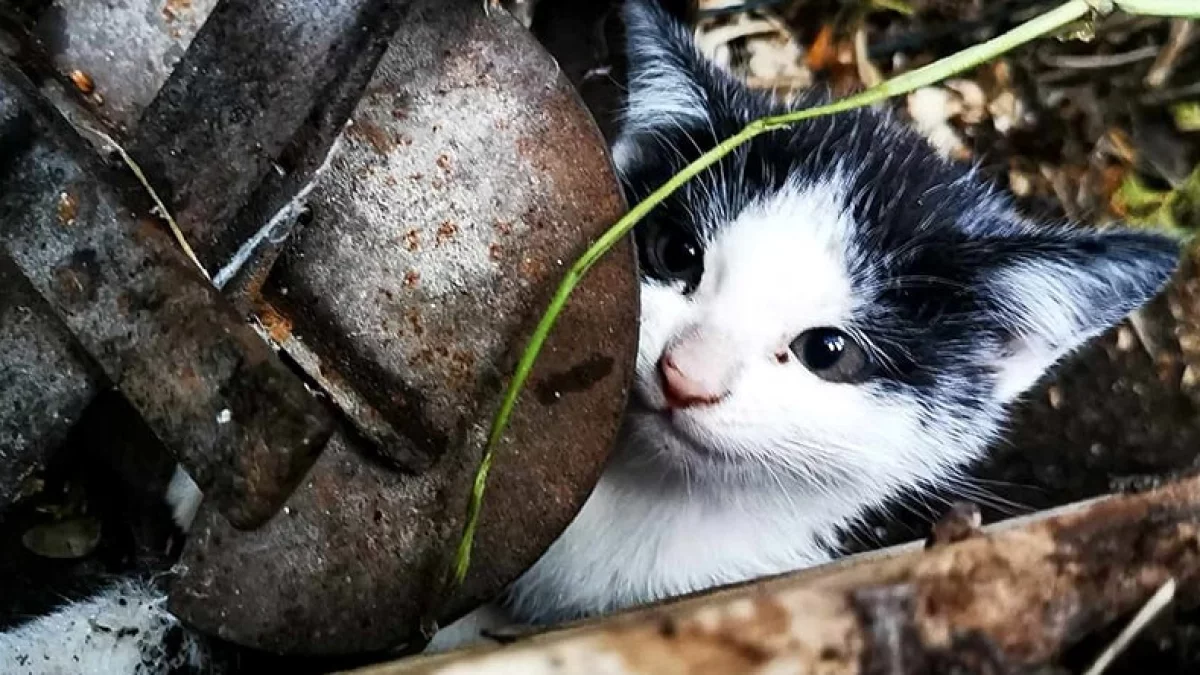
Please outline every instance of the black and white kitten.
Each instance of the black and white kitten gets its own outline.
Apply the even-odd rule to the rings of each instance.
[[[1118,322],[1161,290],[1177,265],[1178,244],[1162,236],[1118,230],[1099,232],[1028,221],[1017,213],[1009,197],[979,179],[972,167],[944,160],[924,139],[882,111],[860,110],[814,120],[756,138],[680,189],[641,224],[636,235],[644,279],[637,374],[620,442],[599,484],[571,526],[508,592],[504,604],[467,617],[435,639],[436,649],[456,644],[498,621],[555,622],[604,613],[676,595],[819,564],[835,556],[837,531],[903,492],[954,480],[998,438],[1009,405],[1061,358]],[[818,93],[783,103],[751,90],[701,56],[689,31],[650,0],[629,0],[625,9],[630,75],[624,124],[613,153],[631,204],[642,199],[682,167],[756,118],[823,103]]]
[[[980,180],[971,167],[944,160],[921,137],[881,111],[861,110],[818,119],[758,137],[685,186],[649,216],[636,233],[644,280],[636,382],[620,440],[607,470],[575,521],[497,605],[484,608],[438,633],[433,650],[466,643],[497,622],[547,623],[599,614],[706,588],[803,568],[832,559],[837,531],[898,494],[955,478],[998,437],[1009,405],[1061,358],[1119,321],[1162,289],[1176,266],[1179,245],[1163,236],[1117,230],[1098,232],[1026,221],[1006,196]],[[782,103],[748,89],[700,55],[688,30],[650,0],[630,0],[625,10],[630,70],[628,105],[613,155],[631,203],[638,201],[695,157],[758,117],[820,102],[817,95]],[[145,655],[133,652],[121,663],[86,650],[72,632],[88,631],[84,615],[122,596],[148,608],[126,621],[152,628],[163,620],[160,594],[124,587],[0,636],[0,672],[78,672],[80,660],[89,673],[130,674]],[[189,522],[199,495],[182,474],[171,496],[181,522]]]

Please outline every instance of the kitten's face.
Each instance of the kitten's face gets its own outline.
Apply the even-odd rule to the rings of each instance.
[[[1004,197],[979,181],[968,168],[943,161],[923,140],[877,112],[855,112],[821,119],[756,139],[681,189],[642,223],[636,234],[644,279],[642,324],[635,390],[627,421],[636,451],[664,458],[691,473],[796,478],[822,488],[860,487],[878,492],[938,479],[981,452],[999,429],[1005,405],[1033,385],[1058,358],[1116,322],[1159,290],[1175,266],[1176,244],[1160,237],[1124,232],[1101,234],[1035,226],[1018,216]],[[614,151],[631,202],[640,200],[685,164],[753,119],[782,109],[709,66],[696,52],[686,32],[646,0],[634,0],[628,9],[631,81],[626,125]]]
[[[746,472],[760,467],[793,473],[833,487],[869,474],[915,477],[943,450],[954,453],[955,444],[922,442],[927,433],[960,436],[965,431],[929,408],[932,397],[898,389],[883,371],[890,352],[866,321],[875,300],[851,272],[853,222],[835,182],[788,187],[750,204],[709,232],[696,233],[661,222],[652,223],[640,236],[646,275],[642,290],[643,313],[634,399],[629,421],[659,440],[654,446],[674,461],[718,471]]]

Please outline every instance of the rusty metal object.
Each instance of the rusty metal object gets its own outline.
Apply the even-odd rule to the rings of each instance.
[[[413,640],[455,543],[484,433],[520,351],[570,261],[625,209],[601,136],[553,61],[514,19],[499,12],[487,18],[475,0],[424,0],[413,4],[408,20],[382,60],[327,172],[319,176],[308,198],[313,221],[290,239],[264,286],[257,312],[268,334],[344,411],[355,433],[338,435],[282,512],[257,532],[237,532],[202,510],[173,589],[172,610],[197,628],[239,643],[285,653],[331,654],[378,650]],[[635,355],[637,294],[632,247],[625,241],[581,284],[548,342],[494,465],[474,558],[478,562],[444,619],[449,620],[497,592],[533,563],[569,523],[598,477],[617,427]],[[388,463],[362,460],[378,450],[388,459],[443,455],[436,464],[416,475],[390,471]]]
[[[77,72],[91,83],[90,91],[80,91],[90,111],[116,129],[133,130],[143,109],[149,105],[173,71],[191,42],[219,0],[61,0],[50,3],[33,3],[38,11],[30,31],[42,47],[52,69],[68,77]]]
[[[528,675],[590,673],[603,663],[605,673],[822,673],[828,675],[886,673],[908,674],[1029,672],[1032,667],[1045,666],[1081,637],[1135,611],[1170,579],[1177,584],[1176,602],[1191,607],[1200,602],[1200,478],[1190,478],[1150,493],[1107,498],[1072,510],[924,551],[918,546],[893,555],[744,585],[539,635],[511,646],[413,659],[354,671],[359,675],[403,675],[470,672],[478,674],[520,672]]]
[[[69,332],[53,316],[41,297],[36,293],[8,256],[0,249],[0,350],[0,448],[0,511],[16,500],[25,481],[37,471],[78,420],[102,383],[102,376],[75,344]],[[6,135],[0,129],[0,140]]]
[[[0,62],[0,100],[12,108],[3,142],[8,151],[0,168],[0,245],[99,367],[137,409],[159,438],[168,444],[234,525],[252,528],[271,516],[312,464],[332,429],[330,415],[196,270],[158,223],[131,215],[131,207],[116,186],[131,187],[100,162],[89,147],[10,64]]]
[[[412,638],[457,540],[484,430],[522,346],[569,262],[625,209],[600,133],[554,62],[513,19],[470,0],[422,3],[330,0],[297,8],[229,0],[198,6],[209,22],[186,36],[187,54],[156,54],[160,64],[111,111],[100,102],[111,84],[137,69],[119,58],[109,65],[60,58],[66,44],[46,44],[59,80],[43,80],[42,91],[71,121],[93,127],[99,114],[166,199],[225,296],[205,285],[156,223],[126,216],[147,206],[141,188],[104,167],[75,136],[64,152],[41,128],[8,168],[32,189],[0,197],[3,244],[64,324],[197,478],[209,495],[186,551],[171,606],[195,626],[243,644],[299,654],[353,653],[391,647]],[[637,294],[632,247],[625,241],[579,288],[552,336],[494,467],[472,574],[442,619],[448,620],[490,597],[535,561],[573,517],[597,478],[617,427],[635,354]],[[268,515],[264,496],[276,508],[296,482],[286,455],[257,448],[224,457],[225,467],[206,466],[187,446],[213,440],[211,429],[256,419],[258,440],[310,437],[287,421],[299,398],[246,411],[208,408],[218,398],[257,385],[228,353],[199,350],[221,325],[232,349],[254,352],[287,384],[296,380],[229,308],[231,304],[337,409],[343,422],[287,507],[255,532],[238,531]],[[86,42],[130,17],[100,17],[94,30],[42,13],[35,28]],[[47,195],[57,189],[75,206],[74,229],[17,228],[26,218],[48,227]],[[22,107],[38,107],[37,123],[53,115],[23,84]],[[182,363],[217,368],[215,376],[179,377]],[[63,166],[35,165],[29,155],[43,150]],[[317,173],[339,133],[339,147],[325,173]],[[231,33],[260,35],[231,49]],[[139,11],[140,4],[118,2],[111,11]],[[401,15],[406,17],[400,36],[387,42]],[[59,119],[46,128],[71,136]],[[229,505],[239,498],[255,518]],[[118,303],[111,289],[129,291]]]
[[[286,174],[294,170],[284,152],[314,116],[314,111],[335,95],[364,55],[378,57],[407,7],[406,0],[318,0],[296,3],[262,2],[258,0],[224,0],[217,5],[170,76],[141,115],[135,133],[129,137],[129,152],[151,177],[204,266],[214,273],[262,223],[250,223],[248,232],[226,226],[271,170]],[[374,64],[368,57],[365,64],[368,74]]]

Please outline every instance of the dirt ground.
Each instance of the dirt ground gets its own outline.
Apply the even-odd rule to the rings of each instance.
[[[1090,41],[1044,39],[982,67],[890,103],[949,155],[978,162],[985,173],[1014,192],[1030,215],[1073,218],[1099,227],[1117,221],[1189,232],[1200,225],[1200,24],[1115,15],[1097,24]],[[845,535],[849,551],[920,538],[951,499],[978,502],[988,522],[1115,491],[1142,489],[1196,468],[1200,427],[1200,279],[1197,249],[1167,292],[1144,311],[1068,361],[1017,409],[1010,436],[956,489],[911,496]],[[0,521],[0,575],[9,589],[0,605],[0,627],[48,609],[64,597],[79,596],[118,573],[168,569],[178,552],[178,538],[163,507],[149,496],[170,477],[170,461],[138,449],[156,446],[141,429],[123,430],[128,448],[92,448],[87,444],[89,425],[104,425],[106,417],[100,412],[84,422],[59,458],[38,480],[31,496]],[[824,82],[843,92],[887,78],[990,37],[1057,3],[1025,0],[938,0],[839,2],[816,0],[702,0],[692,13],[704,50],[755,86],[785,92]],[[542,0],[532,28],[559,60],[610,137],[620,94],[621,63],[613,48],[620,29],[609,12],[613,1]],[[1180,610],[1163,618],[1108,672],[1200,673],[1200,612]],[[1091,635],[1064,658],[1060,672],[1080,672],[1112,635]],[[240,654],[243,669],[263,664],[265,656]],[[328,665],[310,663],[291,672],[317,672]]]

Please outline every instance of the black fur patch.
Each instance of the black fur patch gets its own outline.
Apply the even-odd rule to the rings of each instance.
[[[1063,308],[1064,319],[1083,321],[1076,329],[1082,339],[1108,327],[1154,295],[1164,285],[1178,261],[1178,243],[1164,236],[1137,232],[1096,233],[1053,222],[1036,227],[1017,213],[1010,199],[978,177],[971,166],[941,158],[924,138],[881,110],[864,108],[806,121],[756,137],[679,189],[647,217],[634,233],[646,271],[646,237],[658,228],[682,228],[703,244],[749,204],[787,186],[835,184],[844,192],[845,209],[852,217],[847,268],[866,309],[854,318],[854,327],[878,349],[887,367],[880,369],[874,384],[886,390],[919,390],[925,395],[940,393],[947,405],[977,407],[994,384],[992,365],[1013,341],[1029,335],[1031,317],[1023,315],[1016,289],[996,283],[1006,269],[1028,270],[1030,289],[1046,282],[1039,273],[1062,287],[1082,313]],[[627,197],[632,205],[646,197],[686,165],[757,118],[829,102],[829,93],[816,89],[785,105],[751,90],[707,61],[697,50],[688,30],[650,0],[630,0],[626,13],[631,68],[630,87],[682,85],[681,91],[695,92],[697,109],[670,119],[640,109],[635,101],[626,112],[628,146],[637,148],[621,168]],[[779,284],[795,282],[781,270]]]

